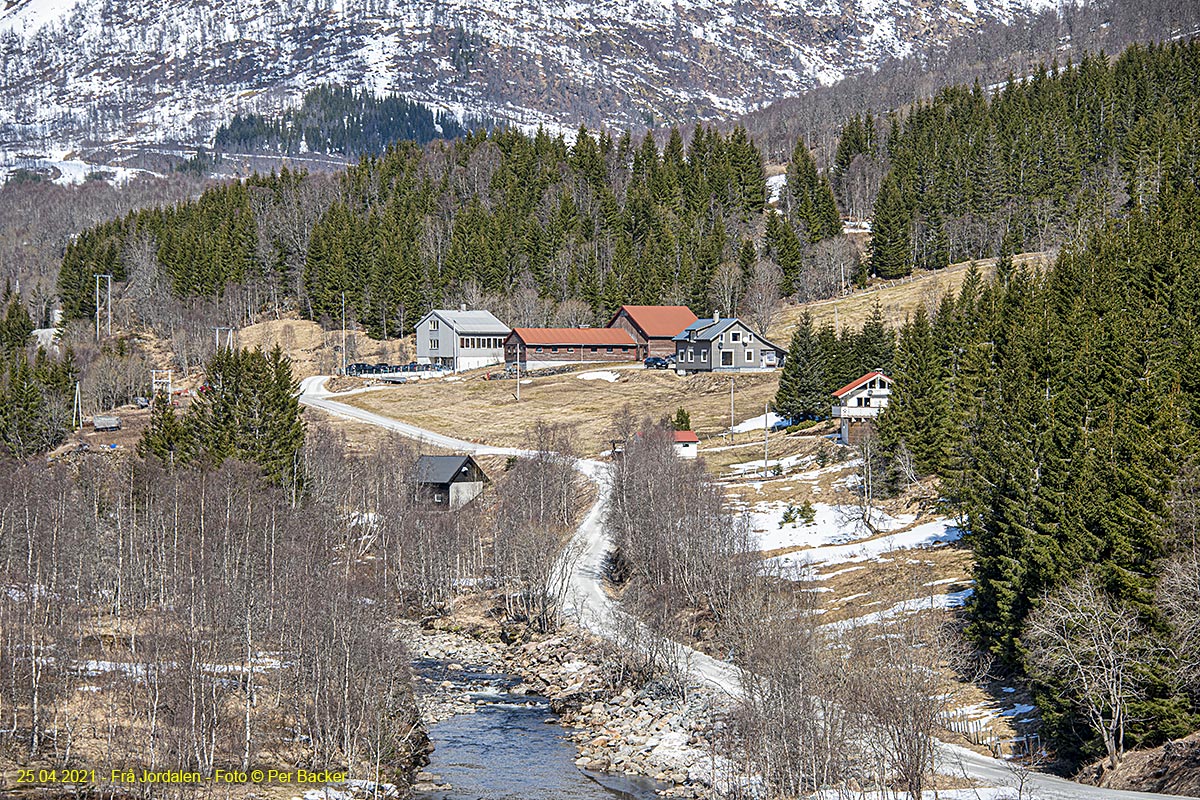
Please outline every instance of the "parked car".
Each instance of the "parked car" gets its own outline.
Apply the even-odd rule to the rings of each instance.
[[[656,356],[652,356],[644,359],[644,367],[647,369],[667,369],[669,366],[669,362],[664,358]]]

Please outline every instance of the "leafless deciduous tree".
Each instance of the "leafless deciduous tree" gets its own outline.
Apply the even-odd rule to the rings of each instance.
[[[861,259],[861,254],[856,246],[844,235],[824,239],[805,248],[803,260],[803,267],[794,280],[794,296],[797,302],[805,302],[837,296],[850,288]]]
[[[1165,564],[1160,580],[1158,596],[1172,626],[1172,643],[1175,655],[1178,660],[1181,680],[1196,697],[1200,697],[1200,554],[1186,551],[1171,558]]]
[[[712,296],[720,307],[716,310],[724,314],[733,315],[741,297],[742,279],[741,268],[735,260],[724,260],[716,267],[711,280]]]
[[[386,579],[385,559],[365,557],[358,525],[367,488],[360,481],[344,506],[316,496],[297,508],[282,490],[263,483],[256,468],[228,461],[217,471],[168,470],[156,462],[90,457],[53,469],[31,464],[0,473],[0,627],[0,681],[3,745],[63,764],[78,758],[152,768],[168,766],[202,771],[289,759],[347,767],[357,777],[390,779],[418,745],[406,655],[391,629],[395,594]]]
[[[656,591],[638,593],[633,596],[668,604],[672,610],[701,612],[718,621],[729,613],[755,566],[744,555],[754,549],[746,518],[734,513],[728,506],[722,490],[710,481],[700,463],[677,458],[670,429],[645,420],[640,430],[634,432],[631,418],[625,418],[616,436],[626,443],[614,470],[612,499],[607,520],[618,545],[616,572]]]
[[[580,502],[581,490],[570,436],[566,429],[539,423],[529,434],[535,450],[533,458],[518,460],[499,482],[497,506],[494,517],[493,565],[495,578],[505,595],[510,617],[524,620],[538,630],[549,630],[557,625],[568,584],[567,579],[579,554],[570,545],[571,533]]]
[[[1043,678],[1065,689],[1104,744],[1110,768],[1118,767],[1124,752],[1124,736],[1129,702],[1139,697],[1143,687],[1137,668],[1148,657],[1148,638],[1134,610],[1126,604],[1112,599],[1090,573],[1085,573],[1081,578],[1058,591],[1043,598],[1041,606],[1029,616],[1025,637],[1034,678]]]
[[[755,330],[762,336],[766,336],[767,331],[778,315],[781,306],[780,287],[782,280],[782,272],[778,265],[766,259],[760,259],[755,262],[753,274],[742,300],[742,305]]]

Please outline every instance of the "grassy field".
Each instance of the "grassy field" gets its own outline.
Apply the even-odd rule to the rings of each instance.
[[[693,427],[704,440],[729,429],[730,377],[707,375],[680,377],[671,371],[588,366],[569,373],[529,379],[521,385],[521,401],[516,401],[514,380],[488,381],[477,375],[455,381],[429,380],[345,397],[346,403],[445,434],[505,446],[522,446],[527,440],[526,433],[539,421],[569,424],[576,432],[576,444],[582,454],[595,454],[609,449],[611,429],[626,407],[637,419],[672,417],[680,406],[689,411]],[[764,403],[775,394],[778,384],[778,372],[737,376],[734,380],[734,408],[737,421],[762,415]],[[579,376],[600,371],[618,375],[616,382],[583,379]]]
[[[607,450],[614,422],[626,407],[636,418],[662,419],[685,407],[702,442],[702,449],[729,443],[721,438],[730,426],[730,377],[710,375],[678,376],[670,371],[649,371],[626,365],[615,367],[591,365],[566,374],[535,378],[521,386],[521,402],[516,401],[514,381],[485,381],[479,372],[456,380],[423,381],[351,396],[344,402],[438,432],[496,445],[521,446],[533,425],[540,420],[571,425],[576,431],[579,452],[592,455]],[[888,321],[898,325],[920,305],[935,306],[947,291],[957,291],[968,270],[967,262],[893,283],[883,283],[843,298],[785,307],[770,334],[783,347],[803,310],[808,309],[819,324],[829,319],[843,326],[859,326],[878,301]],[[298,377],[329,370],[335,362],[332,347],[340,332],[321,332],[317,325],[295,319],[262,324],[242,333],[243,343],[291,343]],[[759,416],[778,388],[779,372],[736,376],[734,380],[734,416],[737,422]],[[615,382],[580,379],[580,374],[608,370],[619,376]],[[742,454],[730,452],[716,456],[711,467],[718,472]],[[379,343],[379,361],[408,343]],[[371,342],[355,342],[363,361],[376,360],[365,355]],[[1018,255],[1017,262],[1041,262],[1043,254]],[[977,262],[986,275],[994,268],[994,260]],[[760,434],[741,434],[739,441],[760,440]]]
[[[834,324],[839,330],[847,326],[859,327],[870,314],[877,300],[880,304],[885,318],[889,324],[897,327],[921,306],[933,312],[948,291],[958,292],[972,262],[962,262],[937,271],[921,272],[900,281],[883,281],[847,296],[798,305],[786,305],[768,332],[771,339],[781,346],[786,345],[800,316],[805,310],[809,311],[818,327],[828,321]],[[1033,252],[1014,256],[1014,263],[1044,265],[1048,258],[1047,253]],[[988,276],[994,270],[996,259],[983,259],[975,262],[983,275]]]

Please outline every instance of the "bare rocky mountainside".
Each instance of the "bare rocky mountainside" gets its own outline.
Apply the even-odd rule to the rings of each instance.
[[[176,0],[155,3],[96,0],[9,0],[0,14],[0,141],[5,148],[130,141],[203,143],[236,111],[272,112],[297,103],[307,88],[324,83],[403,94],[441,108],[530,124],[640,126],[728,118],[880,63],[943,43],[981,25],[1055,7],[1053,0],[585,0],[255,0],[216,3]]]

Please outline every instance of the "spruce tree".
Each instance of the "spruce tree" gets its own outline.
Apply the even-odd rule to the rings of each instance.
[[[183,466],[190,462],[195,452],[195,441],[186,421],[179,418],[172,407],[170,397],[164,392],[158,392],[152,400],[150,422],[136,446],[136,452],[143,457],[153,455],[170,467]]]
[[[913,318],[901,328],[895,359],[894,382],[888,407],[880,420],[880,437],[884,444],[894,450],[904,447],[911,454],[913,466],[918,474],[935,474],[947,465],[950,420],[943,355],[939,350],[927,313],[923,307],[919,307]]]
[[[894,178],[890,175],[884,181],[875,204],[872,225],[871,253],[870,262],[873,273],[880,278],[893,279],[909,275],[912,269],[911,216]]]
[[[792,420],[827,416],[830,412],[831,402],[823,355],[810,314],[806,311],[802,316],[792,336],[787,356],[781,374],[779,387],[773,402],[774,409],[781,415]]]

